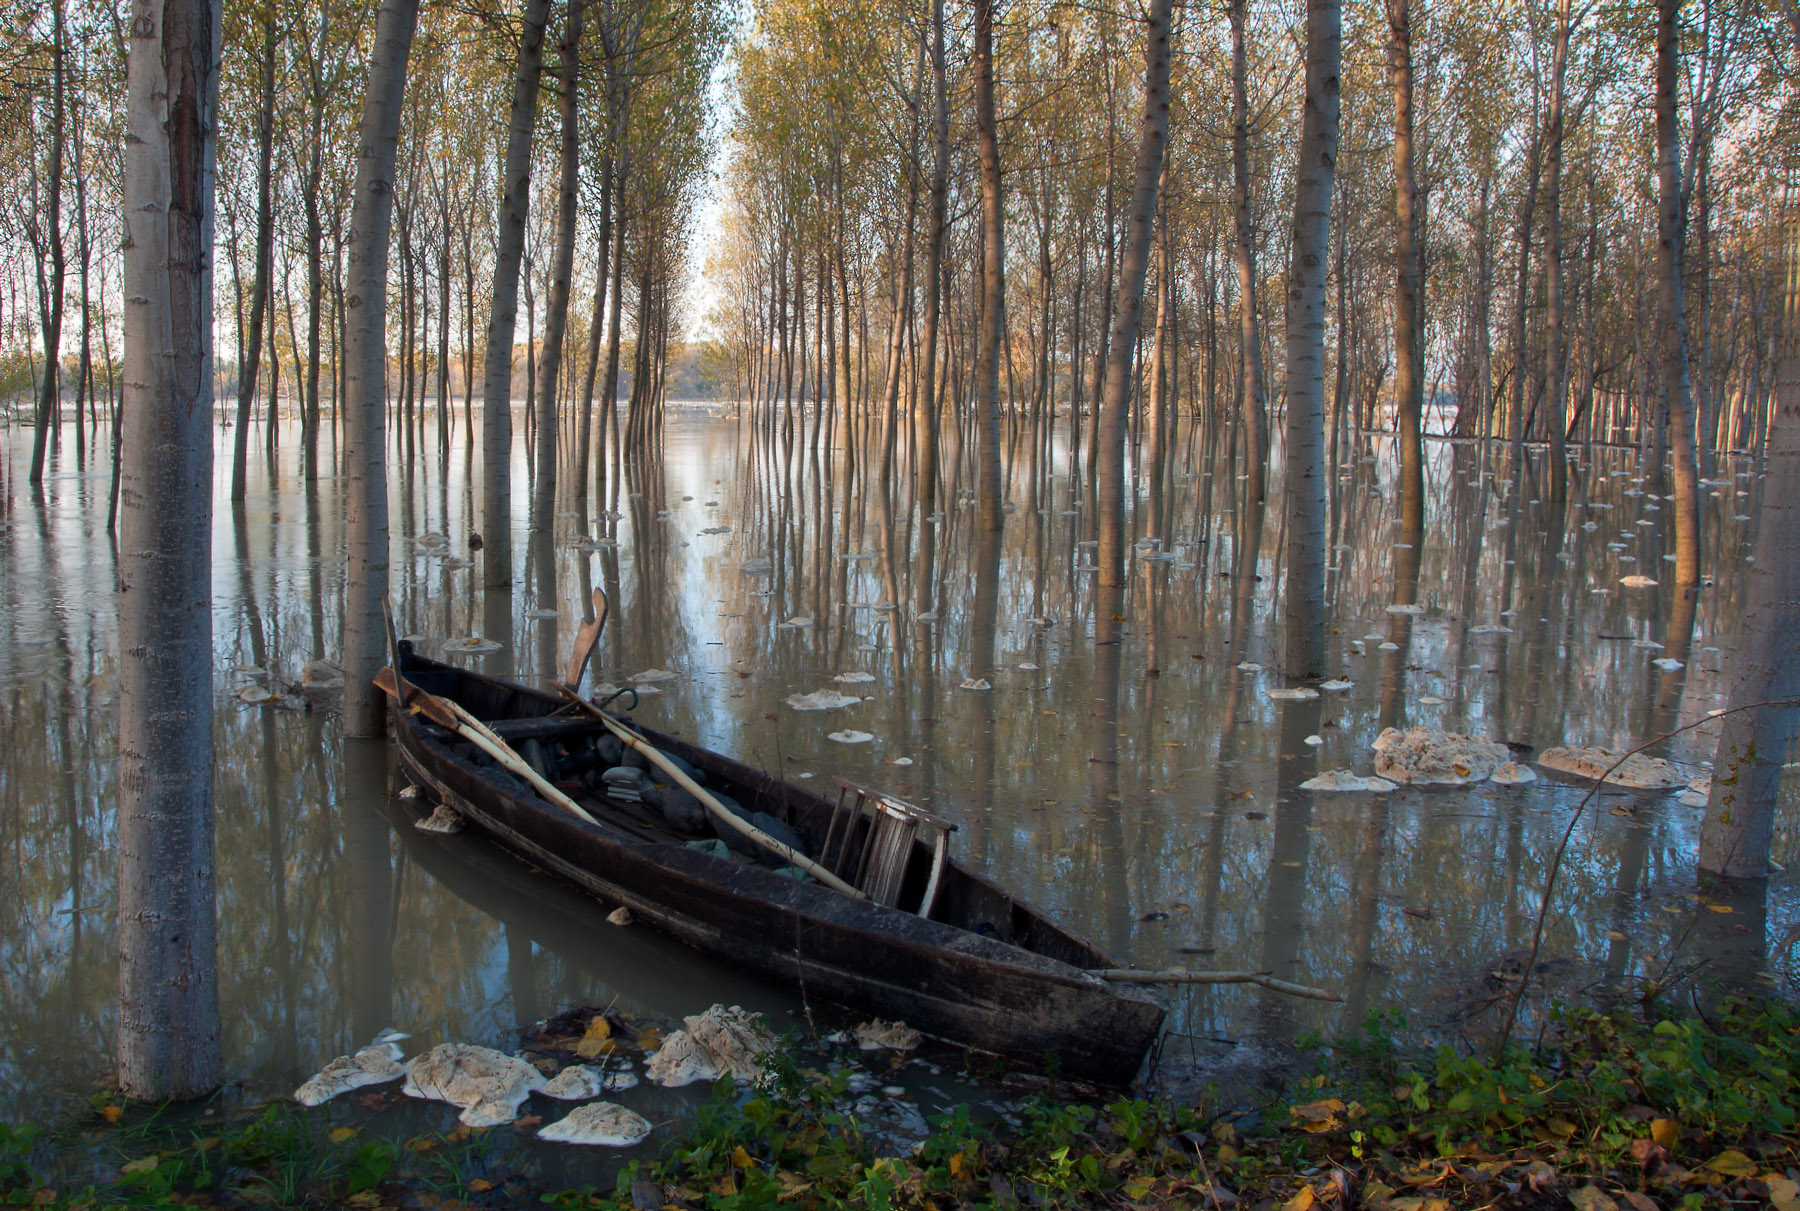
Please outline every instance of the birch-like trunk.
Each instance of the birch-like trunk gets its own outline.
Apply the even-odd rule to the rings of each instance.
[[[345,736],[379,736],[383,729],[386,706],[371,680],[386,661],[383,609],[389,581],[389,526],[387,505],[385,395],[388,250],[393,208],[393,183],[403,91],[420,0],[384,0],[378,13],[361,118],[347,270],[343,463],[348,561],[343,626],[344,699],[341,725]]]
[[[1152,0],[1148,15],[1144,109],[1125,242],[1121,255],[1103,396],[1100,401],[1099,488],[1098,505],[1100,521],[1096,571],[1101,587],[1122,588],[1127,584],[1129,543],[1125,520],[1126,490],[1126,439],[1132,393],[1133,371],[1164,153],[1168,139],[1171,0]]]
[[[1255,249],[1251,212],[1248,155],[1247,60],[1245,46],[1246,0],[1231,0],[1228,10],[1232,42],[1232,154],[1236,256],[1239,285],[1240,331],[1240,405],[1251,447],[1246,500],[1257,505],[1265,499],[1269,444],[1267,398],[1261,356],[1257,303]]]
[[[1786,270],[1786,313],[1767,438],[1763,503],[1753,561],[1748,605],[1735,658],[1735,679],[1730,704],[1734,708],[1781,702],[1726,716],[1714,760],[1712,787],[1701,829],[1698,866],[1703,871],[1734,878],[1761,878],[1768,875],[1774,820],[1783,767],[1800,726],[1800,616],[1800,210],[1796,206],[1800,172],[1792,159],[1782,243]]]
[[[217,1087],[221,1078],[215,899],[211,581],[213,342],[212,270],[218,49],[221,14],[216,0],[133,0],[129,24],[122,255],[124,385],[119,566],[119,751],[118,789],[119,1007],[116,1061],[119,1086],[128,1097],[151,1100],[198,1098]]]
[[[1304,107],[1286,311],[1288,383],[1285,490],[1289,569],[1285,607],[1284,667],[1290,676],[1315,676],[1324,672],[1325,646],[1324,567],[1325,563],[1327,468],[1324,461],[1324,352],[1326,288],[1340,108],[1341,0],[1308,0]]]
[[[1412,47],[1411,0],[1388,0],[1388,72],[1394,107],[1393,155],[1396,186],[1395,389],[1401,487],[1401,530],[1416,537],[1423,529],[1425,501],[1423,474],[1423,258],[1419,238],[1418,192],[1414,161],[1414,77]]]
[[[536,466],[531,519],[533,529],[550,530],[552,523],[556,482],[556,400],[570,296],[579,187],[579,52],[587,0],[574,0],[569,4],[559,47],[561,144],[559,191],[543,349],[535,395],[538,403]]]
[[[993,42],[994,0],[974,0],[976,80],[975,99],[983,226],[982,307],[975,399],[979,435],[978,458],[979,525],[984,532],[1000,531],[1004,525],[1000,428],[1000,366],[1004,328],[1004,220],[994,95]]]
[[[1699,585],[1700,507],[1694,406],[1690,385],[1682,264],[1686,222],[1686,200],[1676,104],[1679,85],[1679,0],[1659,0],[1656,45],[1656,128],[1659,222],[1658,248],[1659,290],[1658,347],[1668,414],[1668,430],[1673,468],[1676,583],[1684,591]]]
[[[531,147],[542,68],[544,39],[550,0],[525,0],[503,172],[498,237],[492,285],[492,306],[485,350],[483,385],[482,497],[483,581],[488,588],[504,587],[512,581],[510,464],[512,428],[510,389],[518,303],[519,273],[529,201]]]

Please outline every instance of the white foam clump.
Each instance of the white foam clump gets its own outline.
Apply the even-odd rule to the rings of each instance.
[[[596,1146],[631,1147],[643,1141],[651,1133],[652,1125],[642,1116],[616,1103],[596,1102],[576,1107],[563,1119],[542,1129],[536,1138],[556,1142]]]
[[[1271,689],[1266,691],[1266,698],[1277,701],[1306,701],[1316,699],[1320,697],[1319,691],[1311,687],[1297,687],[1293,688]]]
[[[1353,682],[1345,679],[1332,679],[1321,682],[1318,687],[1321,691],[1334,692],[1344,692],[1350,690],[1353,686]]]
[[[1414,603],[1395,603],[1385,607],[1388,614],[1411,616],[1422,616],[1426,611],[1426,606]]]
[[[777,624],[778,629],[805,629],[814,626],[812,618],[805,616],[796,616]]]
[[[627,679],[632,683],[640,685],[676,679],[680,675],[672,670],[657,668],[651,668],[632,675]]]
[[[1625,759],[1615,771],[1607,772],[1620,758],[1621,754],[1600,746],[1554,747],[1539,755],[1538,764],[1560,772],[1629,789],[1664,790],[1682,786],[1686,781],[1667,760],[1635,754]]]
[[[1672,657],[1663,657],[1654,659],[1650,662],[1654,667],[1666,671],[1676,671],[1685,667],[1683,662]]]
[[[322,1070],[305,1081],[292,1095],[301,1106],[316,1106],[354,1089],[391,1082],[404,1075],[406,1069],[399,1063],[400,1049],[393,1042],[379,1041],[351,1055],[340,1056],[327,1063]]]
[[[580,1101],[599,1096],[603,1093],[621,1091],[635,1087],[639,1083],[635,1074],[624,1072],[607,1072],[592,1066],[577,1064],[564,1069],[546,1083],[541,1090],[545,1095],[559,1100]]]
[[[1396,782],[1458,786],[1487,780],[1497,767],[1511,758],[1505,745],[1460,733],[1415,726],[1402,732],[1394,728],[1386,728],[1374,742],[1376,774]]]
[[[969,677],[962,681],[959,688],[972,691],[989,691],[992,687],[990,682],[984,678]]]
[[[762,1074],[762,1057],[775,1046],[775,1038],[755,1016],[737,1006],[726,1007],[715,1004],[701,1015],[684,1018],[684,1029],[670,1033],[645,1068],[646,1078],[669,1089],[730,1076],[737,1080],[753,1081]]]
[[[900,1019],[890,1022],[878,1019],[857,1025],[854,1032],[860,1049],[865,1051],[884,1050],[910,1050],[916,1048],[922,1040],[919,1032],[907,1026]]]
[[[446,804],[439,804],[429,816],[420,818],[414,821],[415,830],[424,832],[447,835],[451,835],[461,832],[465,825],[464,817]]]
[[[1522,765],[1515,761],[1508,761],[1496,767],[1488,779],[1492,782],[1501,785],[1519,785],[1535,782],[1539,776],[1528,766]]]
[[[1633,574],[1621,578],[1620,583],[1627,587],[1639,588],[1656,586],[1659,582],[1654,578],[1640,574]]]
[[[784,701],[791,708],[801,711],[818,711],[839,709],[858,704],[863,700],[855,695],[847,695],[831,689],[821,689],[809,694],[797,694],[788,696]]]
[[[850,744],[857,744],[869,742],[875,737],[870,733],[852,729],[846,729],[826,734],[828,739],[839,743]]]
[[[848,684],[861,684],[876,681],[875,675],[862,671],[850,671],[837,674],[833,680],[839,683]]]
[[[1387,793],[1396,789],[1396,784],[1384,778],[1358,775],[1347,769],[1336,769],[1326,771],[1300,784],[1301,789],[1323,792],[1359,792]]]
[[[407,1066],[404,1093],[415,1098],[443,1101],[461,1108],[459,1121],[470,1127],[494,1126],[513,1121],[531,1092],[542,1088],[546,1080],[531,1064],[489,1048],[469,1044],[443,1043],[414,1058]]]

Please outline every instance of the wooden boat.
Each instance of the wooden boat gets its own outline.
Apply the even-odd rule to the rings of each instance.
[[[693,842],[648,804],[619,801],[564,776],[606,736],[606,723],[564,697],[420,657],[403,641],[395,647],[399,685],[456,704],[529,759],[542,778],[522,778],[502,767],[469,738],[394,700],[395,735],[405,770],[426,792],[518,857],[706,953],[801,986],[807,994],[907,1024],[943,1039],[1095,1084],[1129,1084],[1159,1033],[1166,1009],[1151,993],[1091,974],[1123,966],[1115,957],[946,855],[948,825],[915,808],[848,784],[836,803],[670,734],[632,724],[649,744],[698,771],[707,790],[736,800],[754,820],[784,824],[803,850],[858,889],[850,894],[736,852],[724,858]],[[585,821],[557,802],[565,793],[592,819]]]

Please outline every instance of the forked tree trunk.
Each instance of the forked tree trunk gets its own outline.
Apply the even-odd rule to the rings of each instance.
[[[1146,49],[1145,101],[1126,238],[1121,256],[1104,391],[1100,404],[1099,495],[1100,528],[1096,561],[1100,586],[1120,589],[1127,583],[1129,544],[1125,521],[1126,487],[1126,438],[1132,392],[1133,371],[1164,152],[1168,140],[1171,0],[1153,0],[1149,9]]]
[[[385,631],[383,613],[389,575],[389,529],[387,503],[385,408],[387,257],[392,219],[394,169],[407,64],[420,0],[384,0],[378,14],[362,112],[347,269],[343,473],[346,483],[347,574],[343,629],[344,702],[341,727],[347,736],[379,736],[383,730],[385,703],[371,681],[384,663]]]
[[[1293,227],[1286,316],[1288,379],[1286,446],[1286,498],[1289,570],[1285,609],[1284,667],[1290,676],[1321,675],[1325,657],[1324,582],[1327,476],[1324,443],[1324,351],[1326,287],[1340,107],[1341,0],[1308,0],[1305,97]]]
[[[518,301],[519,273],[529,201],[530,157],[550,0],[525,0],[502,180],[499,230],[492,286],[492,307],[484,360],[482,488],[483,582],[490,588],[510,585],[512,568],[510,459],[512,436],[510,390]]]
[[[579,52],[587,0],[570,0],[565,18],[563,37],[559,45],[561,139],[558,202],[543,350],[535,394],[538,404],[536,468],[531,515],[533,529],[551,529],[556,481],[556,402],[573,269],[575,226],[577,217],[579,152]]]
[[[1690,385],[1682,267],[1686,222],[1686,202],[1676,104],[1679,84],[1678,18],[1681,0],[1659,0],[1656,42],[1656,119],[1659,223],[1658,262],[1660,280],[1658,342],[1667,409],[1675,509],[1676,584],[1684,589],[1699,585],[1700,510],[1694,406]]]
[[[212,264],[219,10],[217,0],[133,0],[129,30],[123,219],[124,459],[119,552],[119,748],[118,791],[119,1007],[116,1057],[119,1087],[129,1097],[156,1100],[196,1098],[218,1087],[222,1074],[217,976],[211,591],[213,336]]]
[[[1004,221],[994,96],[993,31],[995,0],[975,0],[976,120],[980,168],[983,229],[982,308],[976,389],[977,424],[979,429],[978,478],[979,522],[982,531],[991,532],[1004,528],[1001,477],[1000,404],[1000,364],[1004,334]]]
[[[1401,486],[1401,525],[1405,533],[1416,535],[1423,529],[1425,500],[1423,470],[1423,381],[1424,271],[1419,236],[1418,193],[1414,162],[1414,123],[1411,0],[1388,0],[1388,70],[1394,108],[1394,161],[1396,185],[1395,391]]]

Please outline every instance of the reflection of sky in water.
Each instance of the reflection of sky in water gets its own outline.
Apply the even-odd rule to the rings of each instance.
[[[999,551],[984,555],[953,469],[938,529],[931,624],[916,620],[922,518],[880,494],[880,471],[801,448],[785,466],[764,436],[676,411],[659,476],[624,483],[586,534],[617,544],[582,553],[572,515],[534,546],[523,527],[529,483],[517,442],[515,591],[492,596],[411,539],[440,531],[452,556],[466,556],[473,492],[458,432],[447,477],[422,449],[417,479],[393,484],[394,591],[403,630],[425,635],[427,651],[476,632],[505,646],[481,666],[541,681],[558,674],[589,587],[605,587],[614,609],[592,676],[619,682],[653,666],[678,672],[639,708],[646,719],[827,791],[832,773],[892,790],[960,821],[955,848],[970,861],[1141,965],[1253,968],[1347,992],[1350,1008],[1269,1002],[1239,987],[1181,993],[1174,1028],[1204,1039],[1342,1027],[1368,1007],[1399,1007],[1434,1023],[1529,937],[1543,872],[1577,794],[1557,785],[1401,792],[1386,799],[1313,797],[1295,787],[1320,768],[1369,769],[1368,743],[1385,723],[1448,726],[1527,744],[1621,743],[1722,706],[1754,499],[1738,464],[1719,469],[1705,515],[1710,589],[1687,653],[1634,645],[1669,639],[1671,593],[1620,585],[1632,573],[1664,578],[1664,511],[1629,474],[1630,451],[1599,451],[1554,528],[1534,485],[1519,506],[1474,476],[1473,450],[1432,445],[1432,528],[1412,557],[1393,546],[1391,466],[1357,460],[1332,500],[1332,667],[1355,684],[1312,704],[1270,701],[1276,663],[1285,557],[1278,500],[1267,512],[1249,596],[1236,594],[1241,515],[1226,497],[1237,469],[1171,477],[1166,562],[1142,561],[1123,608],[1096,602],[1085,509],[1072,509],[1065,447],[1053,442],[1047,482],[1026,435],[1010,464],[1008,527]],[[236,699],[254,664],[293,682],[307,661],[334,653],[343,580],[336,481],[304,491],[285,452],[279,492],[253,485],[240,528],[222,503],[213,528],[222,983],[230,1066],[256,1088],[281,1092],[304,1070],[391,1022],[420,1036],[500,1042],[514,1026],[577,1004],[613,1000],[665,1018],[723,999],[784,1009],[782,996],[639,930],[605,927],[598,912],[465,837],[449,844],[389,829],[388,770],[380,748],[341,744],[324,712],[265,711]],[[65,443],[40,509],[21,493],[28,433],[1,436],[12,501],[0,519],[0,723],[11,742],[0,775],[0,1080],[28,1099],[104,1070],[113,992],[113,557],[103,523],[106,471],[77,475]],[[1549,954],[1580,959],[1573,983],[1648,976],[1758,935],[1778,946],[1797,920],[1792,880],[1776,879],[1766,917],[1699,911],[1689,897],[1698,813],[1672,800],[1604,795],[1577,829],[1549,933]],[[799,713],[782,699],[828,687],[871,699],[837,712]],[[1421,617],[1388,614],[1414,556]],[[998,560],[997,590],[981,597],[982,558]],[[1670,755],[1703,760],[1710,744],[1692,737]],[[867,745],[828,741],[841,728],[874,733]],[[1784,817],[1776,857],[1794,856],[1792,822]],[[1648,662],[1666,654],[1689,666],[1665,675]],[[1791,954],[1774,954],[1774,974],[1790,981]]]

